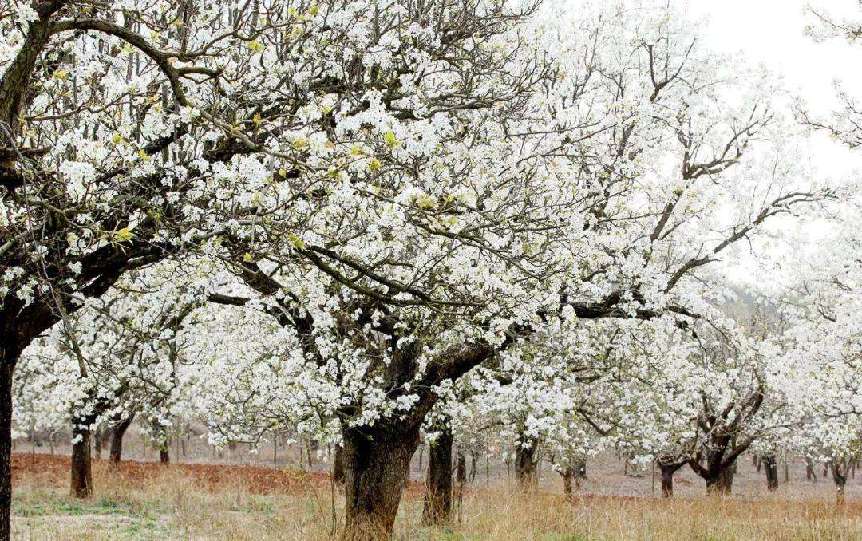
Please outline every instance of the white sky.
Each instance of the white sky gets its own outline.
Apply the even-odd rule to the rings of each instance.
[[[858,13],[858,1],[852,0],[689,0],[692,16],[706,18],[708,25],[708,39],[711,46],[729,53],[740,52],[748,61],[761,62],[770,68],[783,74],[790,87],[797,87],[813,98],[820,97],[828,98],[832,93],[832,80],[839,78],[856,87],[862,87],[862,72],[858,68],[862,53],[862,46],[851,46],[841,39],[818,44],[804,34],[806,26],[815,20],[804,11],[807,5],[837,15]]]
[[[707,45],[714,50],[733,55],[746,62],[762,64],[783,78],[789,91],[804,99],[813,112],[826,114],[836,105],[834,81],[840,80],[851,94],[862,97],[862,44],[851,44],[841,39],[818,43],[805,35],[805,28],[816,20],[805,11],[809,5],[821,11],[837,15],[859,15],[859,0],[688,0],[691,16],[705,19]],[[815,164],[820,169],[833,175],[848,175],[855,169],[862,169],[862,152],[852,152],[821,135],[814,143]]]
[[[845,89],[853,95],[862,98],[862,44],[852,44],[840,39],[818,43],[805,34],[806,26],[815,23],[814,17],[805,11],[807,6],[835,15],[859,16],[859,0],[688,0],[691,16],[705,19],[707,45],[714,50],[736,56],[742,61],[763,64],[772,72],[780,75],[789,91],[803,99],[813,113],[828,114],[837,104],[834,81],[841,81]],[[839,180],[862,170],[862,151],[853,151],[821,134],[813,137],[811,152],[815,169]],[[728,262],[730,276],[739,283],[756,287],[760,283],[753,254],[742,254],[742,260]],[[810,249],[817,245],[816,238],[829,237],[829,225],[808,224],[804,229],[813,241]]]

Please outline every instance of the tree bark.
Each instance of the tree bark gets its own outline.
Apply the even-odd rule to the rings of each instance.
[[[574,484],[576,489],[580,489],[581,482],[587,479],[587,462],[585,458],[574,461],[573,472]]]
[[[563,491],[566,496],[571,496],[573,491],[572,490],[572,482],[574,475],[574,469],[571,467],[566,467],[561,471],[561,475],[563,480]]]
[[[519,443],[516,449],[516,476],[519,486],[523,490],[532,490],[537,484],[536,466],[535,457],[537,447],[537,443],[534,439],[523,443]]]
[[[810,457],[806,457],[806,479],[810,481],[816,482],[817,478],[815,470],[814,461]]]
[[[704,478],[705,480],[707,493],[714,495],[727,495],[731,494],[734,475],[734,469],[731,465],[722,469],[710,470]]]
[[[390,539],[411,460],[419,442],[419,424],[411,423],[407,426],[384,426],[345,429],[343,433],[345,476],[345,528],[341,536],[342,541],[374,541]]]
[[[333,464],[333,480],[340,485],[343,485],[345,481],[344,458],[344,453],[342,445],[337,445],[335,449]]]
[[[422,521],[423,525],[440,525],[448,523],[451,519],[452,499],[452,457],[453,439],[451,431],[446,427],[430,445],[428,467]]]
[[[135,415],[132,415],[116,423],[111,431],[111,438],[109,459],[112,464],[118,464],[122,459],[123,439],[126,432],[132,423]]]
[[[689,464],[695,472],[705,480],[707,493],[715,495],[729,495],[732,490],[733,479],[737,469],[736,459],[748,446],[736,448],[727,455],[725,454],[726,445],[710,451],[705,458],[705,463],[701,463],[699,457],[689,460]]]
[[[770,454],[762,457],[762,460],[764,464],[767,482],[767,487],[770,492],[776,491],[778,487],[778,474],[777,463],[775,455]]]
[[[95,455],[97,459],[101,460],[102,456],[102,451],[104,436],[104,430],[101,425],[95,432],[93,441],[94,445],[94,449]]]
[[[467,477],[466,457],[462,450],[459,448],[457,455],[456,478],[457,482],[462,486],[466,483]]]
[[[661,473],[661,480],[662,498],[671,498],[673,495],[673,481],[674,475],[686,462],[675,462],[663,463],[659,461],[659,465]]]
[[[718,477],[718,485],[717,483],[718,492],[725,495],[731,495],[734,478],[736,471],[736,464],[735,462],[721,471]]]
[[[169,440],[165,440],[161,445],[159,449],[159,458],[160,464],[166,465],[170,463],[169,448]]]
[[[92,461],[91,458],[91,435],[89,427],[76,424],[73,428],[73,441],[71,461],[71,476],[70,493],[72,497],[81,498],[87,498],[93,495]]]
[[[11,472],[11,449],[12,445],[11,430],[13,408],[12,403],[12,381],[16,359],[5,358],[4,352],[0,349],[0,541],[8,541],[11,537],[11,497],[12,493]]]
[[[831,464],[833,475],[833,479],[836,486],[836,505],[842,505],[845,503],[845,490],[847,478],[847,470],[846,463],[833,463]]]
[[[455,473],[457,492],[456,496],[458,517],[457,516],[458,523],[461,523],[462,517],[464,489],[467,477],[466,468],[466,458],[462,448],[459,444],[456,463],[456,475]]]

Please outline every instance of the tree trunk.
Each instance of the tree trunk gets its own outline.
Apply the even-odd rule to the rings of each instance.
[[[15,360],[0,356],[0,541],[8,541],[11,537],[11,497],[12,493],[11,474],[11,450],[12,444],[11,429],[13,408],[12,403],[12,381],[15,364]],[[4,353],[0,348],[0,354]]]
[[[536,442],[531,440],[523,444],[519,443],[516,449],[516,475],[520,489],[532,490],[537,484],[537,480],[535,456],[537,447]]]
[[[390,539],[411,459],[418,445],[420,429],[418,425],[405,427],[383,426],[345,429],[343,435],[345,474],[345,528],[340,539],[346,541],[374,541]]]
[[[719,489],[721,493],[727,495],[731,494],[733,482],[737,467],[735,462],[724,469],[719,476]]]
[[[456,464],[456,475],[457,495],[456,499],[457,503],[458,518],[457,518],[459,525],[462,520],[462,509],[464,490],[464,484],[465,486],[467,476],[466,471],[466,458],[460,445],[459,446]]]
[[[340,485],[343,485],[345,481],[344,460],[344,453],[342,445],[337,445],[335,449],[333,464],[333,480]]]
[[[661,482],[662,496],[665,498],[671,498],[673,495],[673,480],[674,474],[686,463],[663,463],[659,462],[659,465],[661,473]]]
[[[101,460],[102,456],[102,451],[104,435],[104,431],[101,426],[95,431],[94,438],[94,449],[95,455],[97,459]]]
[[[705,478],[707,493],[713,495],[729,495],[732,491],[733,476],[734,476],[732,468],[728,467],[723,470],[713,473]]]
[[[118,464],[122,459],[122,455],[123,439],[126,432],[132,423],[134,418],[134,414],[126,419],[121,420],[115,425],[111,431],[111,438],[109,459],[112,464]]]
[[[837,505],[843,505],[845,502],[845,487],[847,479],[847,471],[846,464],[834,463],[830,466],[832,467],[833,477],[836,487],[836,501]]]
[[[70,493],[72,497],[81,498],[87,498],[93,495],[92,461],[91,458],[91,436],[89,426],[74,425],[73,428],[73,441],[71,461],[71,478]]]
[[[457,455],[456,478],[457,482],[462,486],[466,483],[467,477],[466,458],[462,450],[459,448]]]
[[[430,444],[427,476],[422,521],[423,525],[439,525],[448,523],[451,517],[452,501],[452,457],[453,439],[451,431],[447,428],[441,431],[437,438]]]
[[[160,464],[166,465],[170,463],[169,448],[168,446],[169,440],[167,440],[160,446],[159,453],[159,458]]]
[[[806,460],[806,479],[810,481],[816,482],[817,478],[815,470],[814,461],[810,457],[806,457],[805,462]]]
[[[573,471],[574,481],[576,489],[580,489],[581,482],[587,479],[587,462],[585,458],[583,459],[579,459],[574,462]]]
[[[770,492],[777,490],[778,486],[778,472],[776,458],[772,453],[763,457],[762,460],[765,466],[765,470],[767,482],[767,487]]]
[[[561,475],[563,479],[563,488],[565,496],[572,496],[572,482],[574,475],[574,469],[571,467],[567,467],[561,471]]]

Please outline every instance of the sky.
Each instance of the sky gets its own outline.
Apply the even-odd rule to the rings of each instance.
[[[851,94],[862,97],[862,43],[850,45],[846,40],[833,40],[818,43],[805,34],[806,26],[815,23],[815,18],[806,11],[807,6],[835,15],[854,15],[858,18],[859,0],[688,0],[689,12],[693,17],[705,19],[706,41],[710,48],[736,57],[745,62],[762,64],[783,78],[788,90],[805,100],[810,110],[816,113],[826,114],[836,106],[834,83],[838,79]],[[829,174],[846,175],[857,169],[862,170],[862,152],[852,152],[823,136],[813,139],[815,164]]]
[[[688,0],[691,16],[705,19],[707,46],[747,62],[762,64],[782,77],[788,90],[804,100],[813,113],[827,114],[837,106],[834,83],[839,80],[848,92],[862,98],[862,43],[853,44],[841,39],[819,42],[806,35],[805,28],[817,20],[805,9],[809,6],[819,11],[839,16],[843,14],[859,19],[859,0]],[[812,137],[811,154],[815,169],[839,180],[862,170],[862,152],[850,150],[821,133]],[[757,271],[757,257],[753,254],[740,254],[743,258],[728,263],[728,276],[739,285],[757,289],[764,286]],[[811,241],[806,251],[816,249],[820,239],[829,239],[831,226],[825,222],[801,225]]]
[[[851,46],[844,39],[818,43],[805,35],[805,27],[816,20],[806,12],[806,6],[838,15],[858,13],[858,2],[854,0],[689,0],[690,12],[693,16],[706,18],[709,44],[728,53],[738,52],[749,61],[762,63],[783,74],[789,86],[798,87],[813,98],[829,99],[832,94],[832,81],[838,78],[862,88],[862,72],[858,68],[862,53],[862,45]]]

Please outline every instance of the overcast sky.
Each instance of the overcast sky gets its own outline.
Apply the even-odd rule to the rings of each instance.
[[[828,113],[837,105],[834,83],[838,79],[851,94],[862,97],[862,43],[852,44],[839,39],[818,43],[805,34],[806,26],[816,22],[805,6],[836,15],[859,15],[859,0],[688,0],[691,16],[705,19],[708,46],[721,52],[739,56],[740,60],[763,64],[771,71],[783,77],[787,89],[805,100],[813,112]],[[862,152],[850,150],[823,135],[813,137],[811,153],[815,167],[839,182],[862,170]],[[742,259],[727,262],[730,276],[738,283],[756,289],[762,281],[758,277],[756,257],[752,254],[743,254]],[[825,223],[802,226],[812,240],[811,250],[818,244],[817,239],[829,238],[831,226]]]
[[[835,40],[818,44],[805,35],[805,27],[815,20],[805,12],[806,5],[837,14],[858,12],[858,2],[854,0],[689,0],[692,15],[704,17],[708,22],[708,37],[710,45],[729,53],[740,52],[750,61],[761,62],[784,75],[789,86],[799,88],[812,98],[832,98],[832,81],[837,77],[859,88],[862,77],[859,61],[862,57],[862,45],[851,46],[845,40]]]
[[[688,0],[692,16],[705,19],[707,26],[707,40],[710,47],[722,52],[736,55],[748,62],[761,63],[784,78],[787,88],[804,99],[813,111],[826,113],[836,104],[833,82],[839,79],[851,93],[862,98],[862,43],[852,45],[843,39],[817,43],[805,34],[805,27],[815,21],[806,11],[807,6],[838,15],[847,14],[859,16],[859,0]],[[825,171],[837,175],[845,175],[856,169],[862,169],[862,153],[850,151],[820,136],[816,142],[815,163]]]

